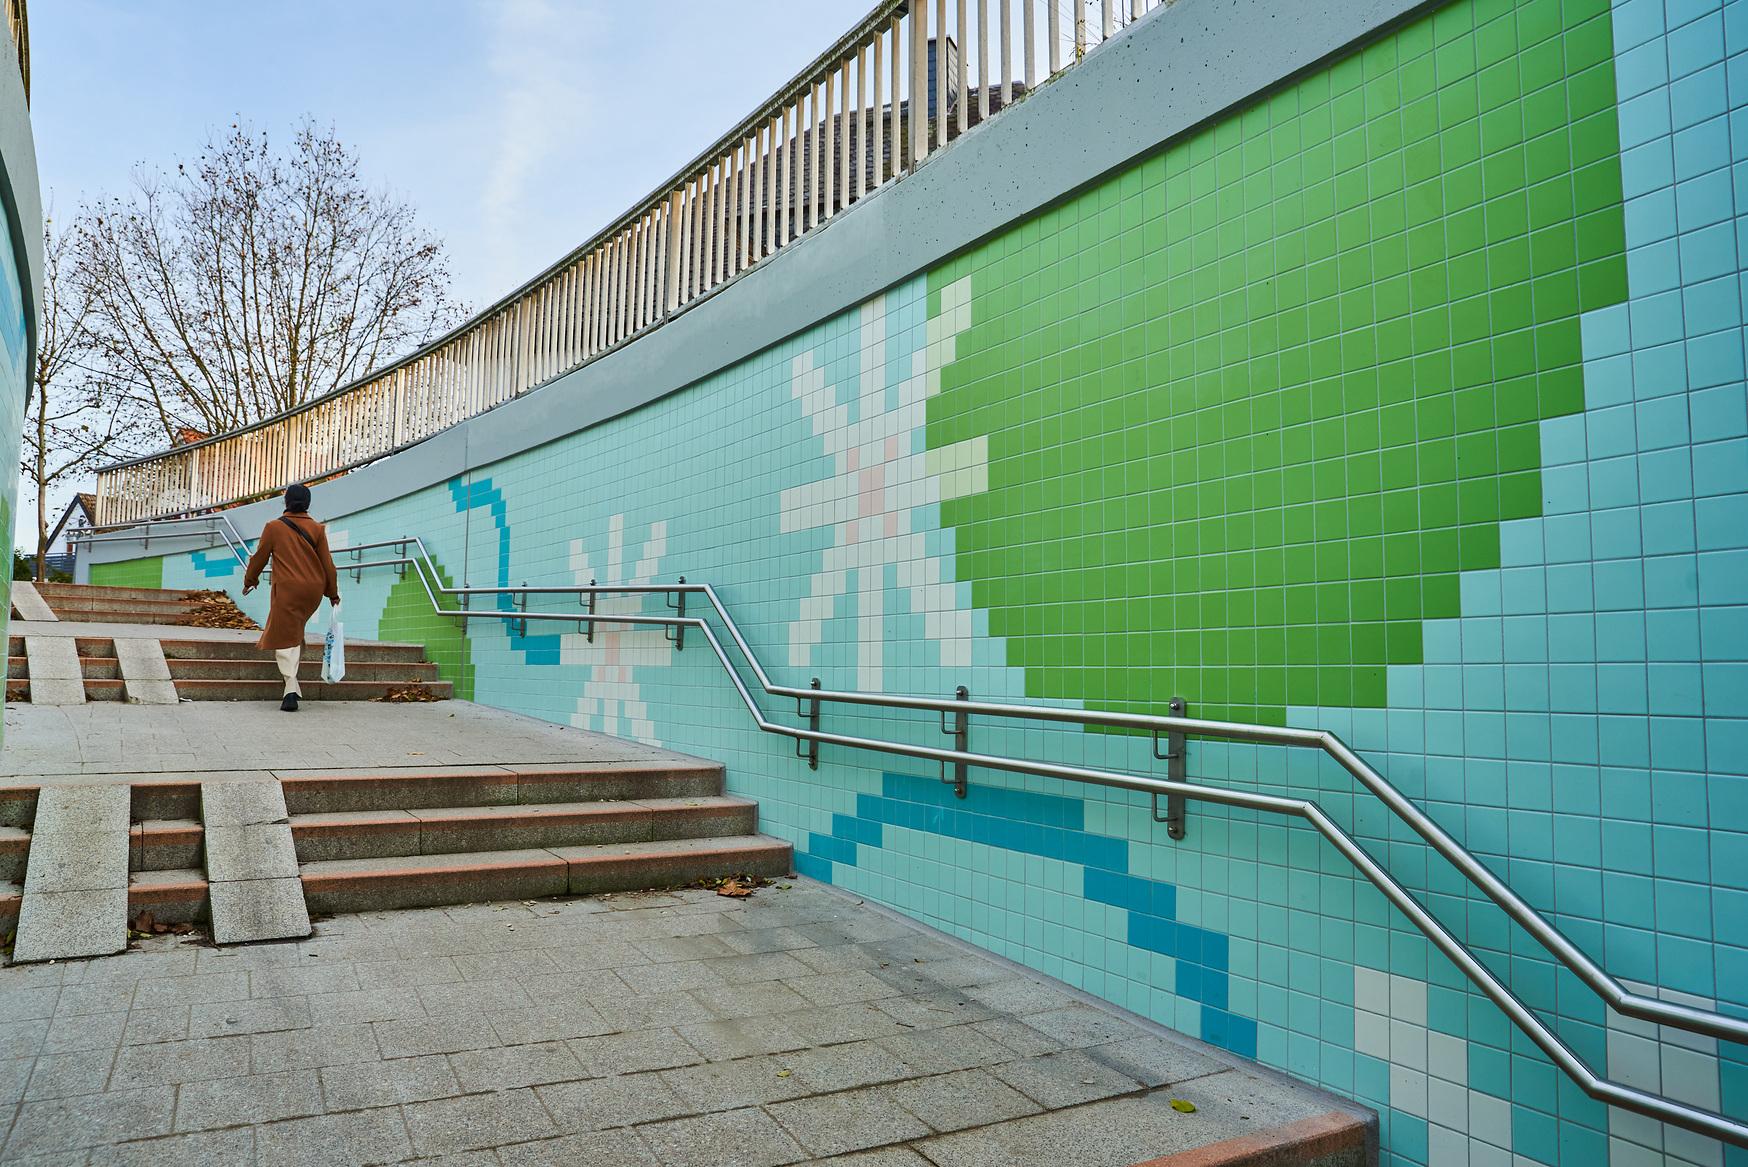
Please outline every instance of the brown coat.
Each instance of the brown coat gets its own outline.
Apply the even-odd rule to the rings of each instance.
[[[290,514],[267,523],[245,571],[244,590],[255,587],[267,562],[272,561],[272,585],[269,618],[257,645],[264,649],[290,648],[304,643],[306,622],[317,609],[324,595],[336,604],[340,601],[336,570],[330,553],[324,525],[304,514]],[[313,541],[314,547],[288,525],[286,518]]]

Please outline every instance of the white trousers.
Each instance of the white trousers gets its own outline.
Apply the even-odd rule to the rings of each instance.
[[[285,685],[284,694],[301,694],[297,677],[302,655],[302,645],[275,650],[276,663]]]

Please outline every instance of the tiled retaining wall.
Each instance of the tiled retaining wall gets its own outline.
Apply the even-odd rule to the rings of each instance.
[[[1434,8],[853,310],[636,412],[332,524],[333,543],[419,533],[452,581],[481,584],[706,580],[716,585],[762,657],[786,683],[1067,703],[1159,711],[1180,694],[1193,714],[1335,729],[1617,976],[1680,998],[1748,1009],[1748,468],[1737,167],[1748,158],[1748,1],[1460,0]],[[828,748],[817,773],[752,728],[704,646],[645,631],[475,621],[464,639],[406,582],[380,571],[343,584],[350,634],[419,639],[474,699],[726,760],[733,790],[760,799],[763,829],[794,840],[798,866],[1188,1032],[1379,1107],[1388,1159],[1427,1164],[1726,1162],[1720,1146],[1601,1108],[1584,1097],[1307,828],[1192,805],[1187,840],[1172,844],[1138,797],[979,772],[964,803],[927,768]],[[1272,749],[1193,745],[1194,779],[1317,797],[1601,1071],[1738,1115],[1748,1113],[1745,1052],[1702,1041],[1662,1044],[1607,1011],[1329,763]],[[972,748],[1157,773],[1148,742],[1130,736],[973,722]],[[235,564],[209,552],[110,569],[160,574],[166,586],[236,586]],[[826,728],[944,742],[932,719],[827,709]]]

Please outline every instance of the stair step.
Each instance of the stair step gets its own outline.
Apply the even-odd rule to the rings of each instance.
[[[179,595],[145,597],[70,595],[52,594],[43,598],[56,610],[93,610],[186,611],[191,603],[186,597]]]
[[[756,830],[757,803],[731,795],[631,801],[594,801],[482,807],[477,806],[292,815],[291,826],[300,862],[557,847],[606,843],[747,835]]]
[[[23,894],[22,879],[17,880],[0,880],[0,939],[15,932]]]
[[[451,767],[417,772],[367,773],[321,772],[280,775],[287,804],[293,815],[368,810],[413,810],[425,808],[499,806],[661,798],[708,797],[723,793],[723,768],[711,763],[646,764],[597,764],[507,767]]]
[[[429,690],[439,699],[449,699],[452,687],[449,682],[411,680],[403,682],[347,680],[335,683],[318,681],[300,682],[304,698],[311,701],[370,700],[385,696],[392,690],[417,685]],[[197,701],[253,701],[278,700],[284,691],[280,680],[208,680],[193,679],[176,681],[178,696]]]
[[[186,611],[180,610],[176,612],[104,611],[71,610],[57,607],[56,611],[61,620],[68,622],[90,623],[144,624],[170,626],[179,625],[186,617]]]
[[[0,826],[0,883],[23,880],[30,844],[30,832],[24,828],[11,826]]]
[[[117,599],[170,600],[185,600],[189,594],[186,590],[103,585],[60,583],[49,582],[36,584],[37,592],[44,597],[83,597]]]
[[[178,682],[186,680],[265,680],[280,684],[280,675],[274,660],[257,659],[167,658],[172,678]],[[438,666],[429,662],[407,661],[354,661],[348,645],[347,680],[394,682],[398,684],[439,681]],[[300,661],[299,679],[306,682],[320,680],[321,664],[319,657],[311,656]]]
[[[201,867],[204,833],[203,825],[193,818],[135,820],[130,830],[129,861],[130,873],[145,873]]]
[[[449,854],[320,861],[302,865],[305,897],[311,911],[332,913],[622,891],[679,885],[730,874],[785,875],[790,871],[792,847],[787,841],[759,835]]]
[[[86,701],[124,701],[126,697],[124,682],[118,678],[104,679],[93,679],[88,673],[84,680]]]
[[[128,892],[128,917],[131,922],[143,911],[150,911],[156,921],[167,924],[192,923],[208,917],[208,884],[203,871],[198,868],[137,871],[130,874]]]
[[[181,639],[171,636],[159,638],[161,647],[172,666],[179,660],[271,662],[264,650],[256,647],[253,639]],[[386,642],[362,642],[349,640],[346,647],[348,668],[357,663],[401,662],[422,663],[425,659],[423,645]],[[322,641],[305,643],[302,658],[303,663],[320,662],[323,651]]]

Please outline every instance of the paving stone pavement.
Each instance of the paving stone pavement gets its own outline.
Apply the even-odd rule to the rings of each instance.
[[[868,1167],[1050,1163],[1118,1167],[1329,1112],[1338,1102],[1086,1001],[1067,988],[803,879],[739,900],[688,891],[365,914],[318,921],[313,938],[220,950],[188,938],[154,937],[122,955],[0,970],[0,1162],[26,1164],[362,1164],[418,1162],[489,1167],[775,1167],[796,1162]],[[1170,1109],[1172,1097],[1196,1102],[1193,1115]]]
[[[17,704],[4,707],[4,753],[0,755],[0,786],[107,782],[150,775],[222,775],[228,779],[269,778],[274,771],[335,769],[357,772],[393,767],[432,769],[454,765],[476,765],[484,758],[500,765],[674,759],[684,755],[461,701],[385,705],[366,701],[306,701],[296,716],[282,713],[276,700],[247,702],[189,702],[168,706],[140,706],[115,701],[63,706]],[[192,628],[188,632],[230,632]]]

